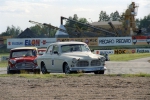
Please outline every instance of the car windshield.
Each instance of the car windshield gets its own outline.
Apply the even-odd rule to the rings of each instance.
[[[88,46],[84,44],[71,44],[67,45],[62,45],[61,47],[62,53],[67,52],[74,52],[79,51],[77,52],[82,52],[86,51],[89,52],[90,50]]]
[[[11,57],[12,58],[20,57],[25,56],[36,56],[36,51],[34,50],[30,50],[26,49],[28,50],[16,50],[12,52]]]

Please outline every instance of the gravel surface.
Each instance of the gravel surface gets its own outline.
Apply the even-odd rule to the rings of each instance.
[[[0,77],[0,100],[150,100],[150,78],[148,77],[129,77],[101,75],[89,75],[85,74],[85,75],[78,77],[80,76],[70,76],[63,78],[48,78],[42,79],[38,78],[34,79],[25,78],[17,76],[4,77]]]

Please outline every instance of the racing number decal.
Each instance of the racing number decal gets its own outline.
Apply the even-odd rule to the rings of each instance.
[[[54,65],[54,60],[52,60],[52,65]]]

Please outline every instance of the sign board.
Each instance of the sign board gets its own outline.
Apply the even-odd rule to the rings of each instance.
[[[103,55],[104,54],[114,54],[114,50],[94,50],[94,53],[97,54]]]
[[[75,41],[84,42],[89,46],[98,46],[98,38],[57,38],[57,41],[62,41],[60,42],[69,41]]]
[[[98,45],[101,46],[117,46],[128,45],[132,45],[132,37],[99,37],[98,40]]]
[[[132,41],[133,45],[150,45],[150,36],[132,36]]]
[[[134,49],[115,49],[114,52],[114,54],[127,54],[136,53],[136,50]]]
[[[140,48],[136,49],[136,52],[139,53],[150,53],[150,48]]]
[[[51,43],[56,42],[56,38],[13,38],[11,39],[7,39],[7,48],[9,49],[17,47],[25,47],[34,46],[39,48],[40,47],[46,47]]]

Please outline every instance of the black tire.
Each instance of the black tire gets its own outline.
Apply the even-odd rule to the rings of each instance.
[[[46,68],[44,63],[43,65],[42,63],[41,70],[42,74],[49,74],[49,73]]]
[[[95,71],[94,74],[104,74],[104,70],[102,71]]]
[[[67,74],[71,74],[70,68],[69,68],[68,64],[65,64],[64,67],[64,73]]]
[[[9,66],[8,68],[7,66],[7,74],[14,74],[16,72],[11,70],[10,70]]]

